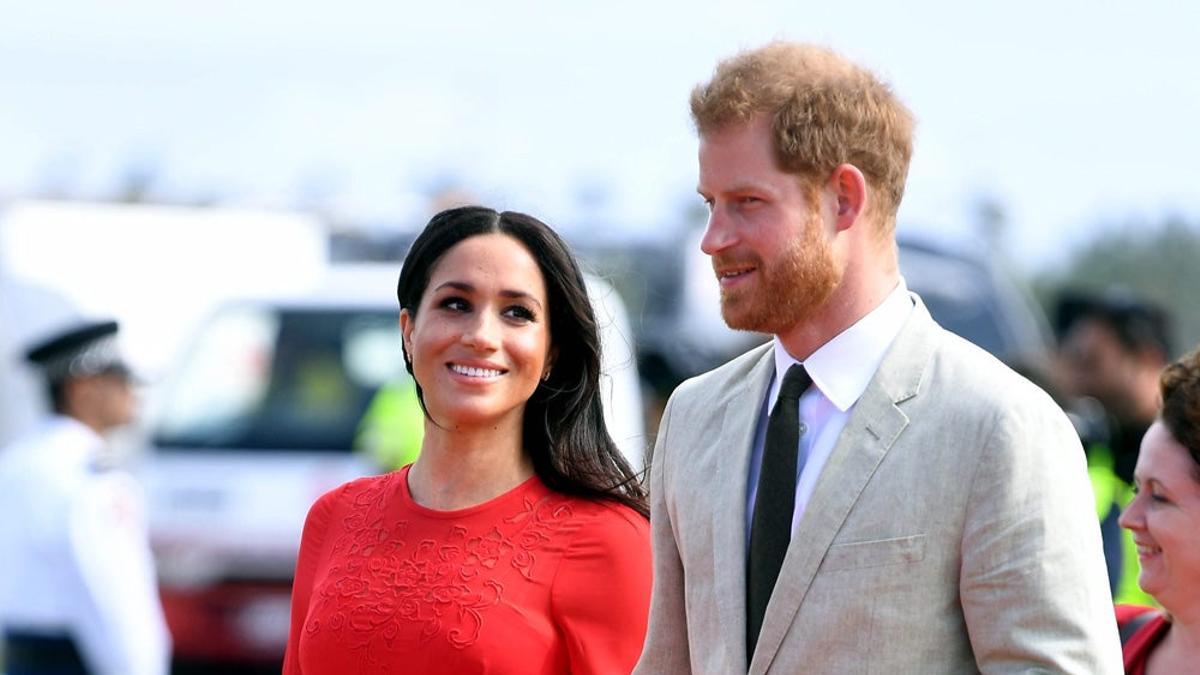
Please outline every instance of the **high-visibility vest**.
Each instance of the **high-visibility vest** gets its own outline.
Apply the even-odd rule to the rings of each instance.
[[[1087,461],[1089,478],[1094,493],[1096,514],[1100,522],[1114,524],[1122,511],[1134,497],[1132,487],[1116,475],[1113,453],[1107,444],[1095,443],[1088,446]],[[1106,542],[1105,550],[1107,555],[1119,557],[1117,561],[1107,561],[1118,567],[1113,590],[1114,600],[1117,604],[1131,604],[1157,606],[1153,598],[1144,592],[1137,583],[1140,570],[1135,542],[1129,530],[1117,527],[1112,535],[1102,529],[1106,536],[1115,536],[1119,538],[1118,542]]]
[[[366,453],[384,471],[390,471],[414,462],[419,454],[423,438],[425,417],[417,395],[415,382],[411,377],[404,375],[385,384],[376,392],[359,423],[355,436],[354,449]]]

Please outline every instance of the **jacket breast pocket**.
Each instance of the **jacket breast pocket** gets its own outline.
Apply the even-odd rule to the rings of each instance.
[[[920,562],[925,556],[925,534],[918,534],[904,537],[839,544],[830,547],[820,567],[822,571],[848,570]]]

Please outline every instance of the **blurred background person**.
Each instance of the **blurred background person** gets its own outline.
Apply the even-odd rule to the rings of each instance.
[[[1158,409],[1158,377],[1171,356],[1171,317],[1164,308],[1118,289],[1105,292],[1067,291],[1060,296],[1055,311],[1055,327],[1060,340],[1059,359],[1061,385],[1065,392],[1061,402],[1068,412],[1085,447],[1112,592],[1116,602],[1143,604],[1154,602],[1137,584],[1139,570],[1133,538],[1117,524],[1121,511],[1133,497],[1133,472],[1142,440]]]
[[[400,470],[351,482],[322,496],[310,511],[303,533],[293,589],[291,626],[283,669],[288,675],[371,671],[418,673],[628,673],[641,651],[648,613],[651,569],[646,493],[607,430],[602,408],[600,335],[584,279],[565,243],[546,225],[526,215],[468,206],[437,214],[412,245],[401,270],[398,287],[403,353],[424,413],[424,434],[416,461]]]
[[[1139,585],[1161,605],[1164,611],[1121,604],[1116,608],[1123,642],[1125,672],[1135,675],[1194,673],[1200,660],[1200,538],[1196,537],[1200,530],[1200,351],[1195,351],[1166,367],[1161,376],[1162,411],[1150,427],[1142,443],[1135,471],[1137,495],[1121,516],[1121,525],[1133,533],[1141,566]]]
[[[1114,467],[1118,477],[1127,482],[1131,481],[1141,440],[1157,413],[1159,375],[1172,356],[1170,340],[1171,320],[1166,310],[1153,303],[1119,291],[1097,294],[1070,292],[1061,295],[1056,312],[1056,323],[1061,342],[1060,351],[1066,386],[1070,394],[1094,398],[1103,406],[1110,423],[1109,444],[1114,454]]]
[[[39,427],[0,452],[0,561],[0,627],[4,632],[7,675],[89,673],[96,675],[162,675],[169,667],[169,639],[157,593],[154,566],[147,540],[145,519],[137,487],[128,475],[116,469],[103,434],[132,421],[136,406],[130,371],[117,349],[116,322],[80,323],[33,346],[26,356],[43,374],[54,411]]]

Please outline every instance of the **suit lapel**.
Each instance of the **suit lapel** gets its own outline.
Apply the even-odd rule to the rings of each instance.
[[[815,489],[793,536],[765,616],[756,651],[757,657],[751,665],[750,674],[766,672],[803,601],[824,556],[868,482],[909,421],[897,404],[917,394],[923,373],[936,341],[936,327],[921,301],[917,298],[913,313],[897,337],[875,376],[856,404],[819,478]]]
[[[731,672],[739,671],[746,664],[745,647],[746,618],[745,613],[745,528],[747,484],[747,473],[758,417],[774,372],[773,352],[769,343],[748,377],[731,387],[722,407],[721,436],[716,446],[717,458],[715,465],[722,468],[721,474],[711,477],[720,484],[713,486],[714,501],[713,520],[714,594],[723,628],[719,632],[726,641],[726,653],[730,658]]]

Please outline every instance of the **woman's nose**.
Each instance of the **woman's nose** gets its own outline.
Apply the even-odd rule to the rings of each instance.
[[[499,342],[497,322],[486,312],[479,312],[465,329],[460,340],[465,344],[479,350],[492,350],[496,348]]]
[[[1142,524],[1142,502],[1145,495],[1138,493],[1123,510],[1119,518],[1118,522],[1120,526],[1126,529],[1137,529]]]

